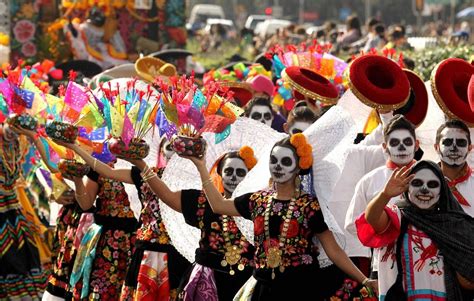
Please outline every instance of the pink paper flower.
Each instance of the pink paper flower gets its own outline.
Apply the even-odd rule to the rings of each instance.
[[[31,42],[28,42],[24,43],[21,49],[21,52],[27,57],[32,57],[36,55],[37,51],[36,45]]]
[[[34,37],[36,28],[34,24],[30,21],[26,20],[22,20],[18,22],[14,26],[13,30],[15,38],[15,39],[19,41],[17,42],[24,43],[30,40]],[[35,46],[35,50],[36,52],[36,48]]]

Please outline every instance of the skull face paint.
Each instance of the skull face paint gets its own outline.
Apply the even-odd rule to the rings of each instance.
[[[167,139],[163,144],[162,149],[163,154],[167,161],[169,161],[171,157],[174,153],[174,151],[171,144]]]
[[[458,167],[464,165],[469,152],[469,144],[466,133],[462,130],[457,128],[445,128],[441,133],[441,138],[439,144],[439,148],[438,153],[442,161],[448,165],[454,167]]]
[[[275,146],[272,151],[270,157],[270,162],[269,167],[272,178],[275,183],[284,183],[291,180],[298,171],[297,166],[297,159],[295,153],[290,148],[286,147],[279,146]]]
[[[410,202],[416,206],[421,209],[429,209],[438,203],[440,197],[441,185],[440,181],[433,171],[427,168],[423,168],[425,169],[421,169],[415,173],[415,177],[410,183],[408,190],[408,197]]]
[[[288,134],[291,135],[304,132],[311,124],[312,123],[301,121],[297,121],[293,123],[293,124],[288,130]]]
[[[230,196],[236,188],[239,183],[244,179],[248,172],[248,170],[244,163],[243,159],[237,158],[228,158],[223,162],[222,171],[222,181],[224,189]]]
[[[249,114],[250,118],[265,124],[269,126],[271,126],[274,118],[273,114],[269,107],[262,105],[256,105],[254,106],[253,106]]]
[[[415,142],[413,137],[409,131],[405,129],[399,129],[401,130],[396,130],[389,134],[387,142],[387,151],[389,155],[392,162],[400,166],[408,165],[414,159],[415,149]]]

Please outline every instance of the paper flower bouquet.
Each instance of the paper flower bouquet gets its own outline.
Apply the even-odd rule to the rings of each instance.
[[[166,134],[176,152],[181,155],[195,156],[199,157],[203,155],[205,150],[205,142],[201,137],[202,133],[207,132],[215,133],[215,142],[218,143],[224,140],[230,133],[231,129],[231,125],[243,111],[243,110],[230,103],[231,93],[227,93],[223,96],[219,96],[217,92],[222,91],[222,87],[213,82],[207,86],[205,94],[196,87],[193,76],[188,78],[184,76],[180,78],[174,78],[169,85],[163,82],[159,83],[162,91],[162,95],[160,103],[160,111],[158,112],[156,122],[160,130],[161,134]]]

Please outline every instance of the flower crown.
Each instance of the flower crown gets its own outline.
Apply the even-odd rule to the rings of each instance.
[[[299,167],[304,170],[309,169],[312,165],[313,161],[312,152],[312,147],[311,145],[307,143],[306,137],[301,133],[298,133],[291,136],[290,141],[291,145],[296,149],[297,156],[299,157]]]
[[[240,148],[239,153],[240,158],[243,160],[246,166],[249,171],[257,164],[257,160],[255,157],[254,152],[252,148],[248,146],[242,146],[244,147]]]

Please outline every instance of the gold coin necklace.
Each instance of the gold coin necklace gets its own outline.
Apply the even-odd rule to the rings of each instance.
[[[234,272],[233,266],[240,262],[241,257],[243,238],[240,239],[240,245],[233,245],[230,239],[229,228],[229,223],[230,217],[226,215],[222,215],[223,225],[223,233],[225,244],[225,251],[224,258],[221,262],[221,266],[226,267],[228,264],[230,269],[229,274],[231,275],[235,275],[235,270]],[[243,271],[245,267],[244,263],[239,263],[237,269]]]
[[[268,199],[266,210],[264,214],[264,222],[265,234],[267,238],[268,244],[268,248],[266,254],[267,262],[267,266],[272,269],[271,279],[275,279],[275,274],[274,269],[279,267],[280,272],[283,273],[285,268],[282,264],[283,251],[281,250],[285,247],[286,238],[291,218],[295,205],[296,199],[292,198],[289,204],[283,224],[282,231],[279,236],[279,242],[278,246],[271,246],[269,220],[273,203],[273,197]]]

